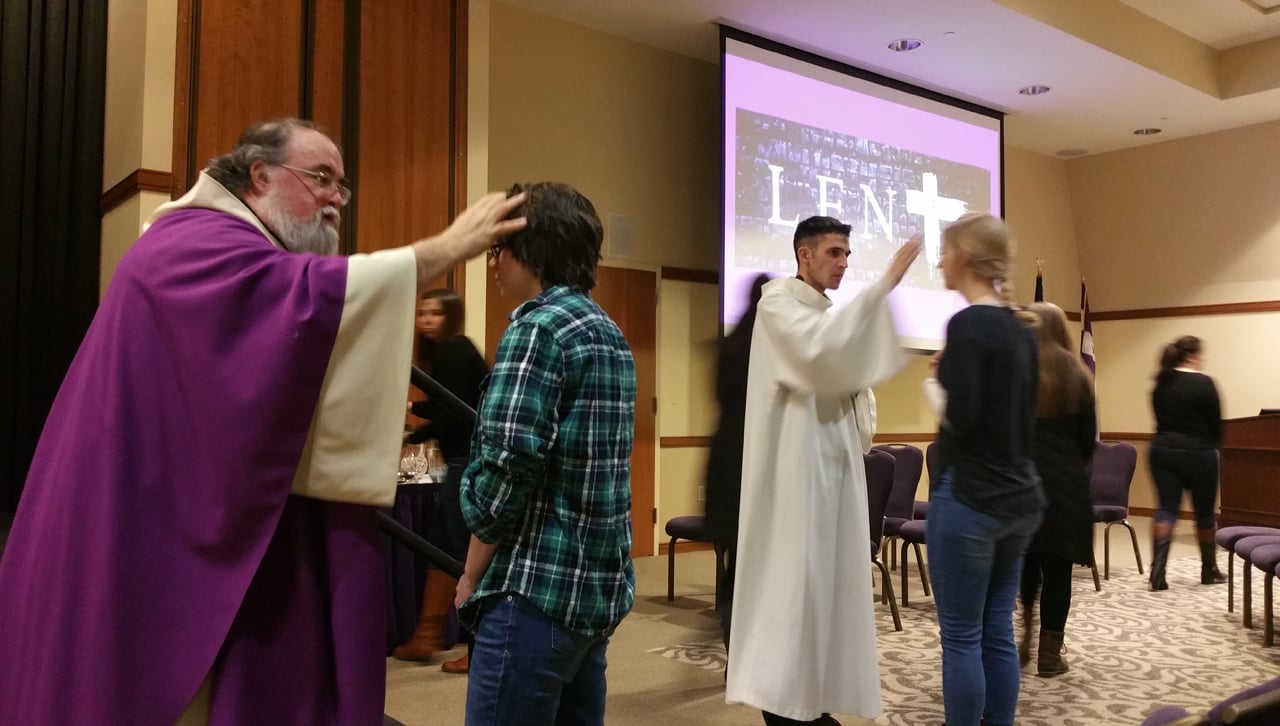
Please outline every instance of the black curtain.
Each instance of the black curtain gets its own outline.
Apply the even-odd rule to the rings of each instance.
[[[15,510],[34,448],[55,394],[97,307],[100,256],[100,219],[98,206],[102,183],[107,10],[105,0],[0,0],[0,185],[0,514]]]

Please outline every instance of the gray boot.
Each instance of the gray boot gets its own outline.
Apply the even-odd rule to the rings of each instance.
[[[1041,629],[1039,635],[1039,644],[1037,658],[1037,674],[1042,677],[1053,677],[1069,671],[1068,665],[1062,655],[1064,634]]]

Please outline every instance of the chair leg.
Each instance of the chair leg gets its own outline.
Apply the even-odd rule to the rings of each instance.
[[[1252,566],[1248,559],[1242,556],[1242,594],[1243,626],[1246,628],[1252,628],[1251,575]]]
[[[884,543],[880,551],[888,553],[889,565],[890,570],[897,570],[897,551],[895,548],[898,538],[894,535],[890,535],[884,539]]]
[[[896,599],[892,590],[892,584],[888,569],[885,567],[884,563],[873,557],[872,561],[877,567],[881,573],[882,589],[882,601],[887,598],[888,604],[890,605],[895,631],[903,631]]]
[[[1114,522],[1108,522],[1104,528],[1104,561],[1103,578],[1109,581],[1109,547],[1110,539],[1109,535],[1110,529]]]
[[[908,573],[908,555],[907,550],[909,543],[903,539],[901,547],[901,566],[900,570],[901,582],[901,598],[903,607],[909,606],[909,600],[908,596],[909,592]]]
[[[1228,613],[1234,612],[1234,593],[1233,570],[1234,552],[1228,548],[1227,552],[1228,556]]]
[[[1135,560],[1138,568],[1139,574],[1144,574],[1142,560],[1135,530],[1127,519],[1120,522],[1129,532],[1135,556]]]
[[[1095,586],[1095,591],[1101,591],[1101,582],[1098,569],[1096,565],[1096,557],[1091,547],[1091,557],[1089,566]]]
[[[1272,595],[1273,587],[1273,574],[1269,572],[1265,575],[1264,584],[1264,647],[1271,647],[1273,644],[1273,625],[1272,621],[1273,605]]]
[[[912,543],[919,572],[925,596],[931,596],[931,590],[925,561],[918,543]]]
[[[667,599],[671,603],[674,599],[674,587],[675,565],[676,544],[678,537],[673,536],[669,542],[668,557],[668,578]]]

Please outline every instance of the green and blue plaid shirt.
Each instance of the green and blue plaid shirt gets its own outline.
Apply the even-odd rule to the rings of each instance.
[[[506,592],[520,594],[565,628],[588,634],[610,633],[630,610],[634,599],[634,572],[631,560],[630,471],[636,390],[634,360],[616,323],[588,296],[564,286],[554,286],[518,307],[498,345],[493,369],[484,386],[472,441],[472,457],[461,482],[461,509],[468,528],[482,541],[499,545],[492,562],[460,614],[463,622],[473,627],[479,615],[479,602],[487,595]]]

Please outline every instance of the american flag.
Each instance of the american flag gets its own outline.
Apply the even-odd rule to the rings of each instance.
[[[1081,359],[1096,376],[1096,364],[1094,352],[1094,344],[1090,316],[1090,311],[1085,282],[1082,277],[1081,286],[1081,303],[1082,329],[1080,345],[1080,353]]]

